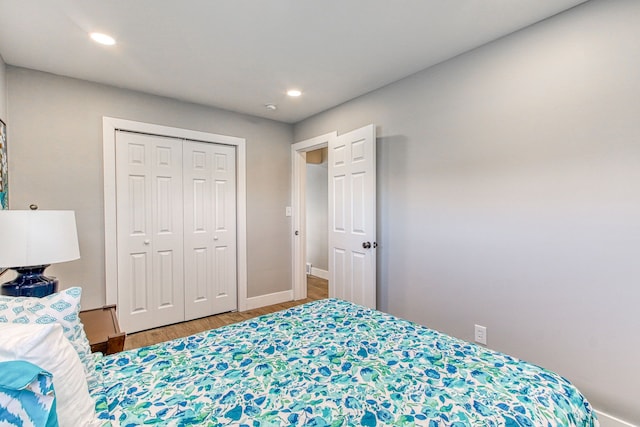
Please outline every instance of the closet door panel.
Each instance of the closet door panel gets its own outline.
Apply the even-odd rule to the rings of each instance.
[[[215,167],[213,171],[215,208],[214,241],[216,262],[215,263],[215,276],[213,285],[217,296],[213,302],[213,309],[215,313],[225,312],[237,309],[237,268],[236,255],[237,251],[236,242],[236,160],[234,147],[219,145],[214,145],[214,151]]]
[[[185,229],[185,316],[188,320],[237,309],[236,293],[235,204],[235,148],[214,144],[191,141],[184,141],[184,186],[185,202],[184,207]]]
[[[185,141],[183,146],[184,160],[183,174],[184,186],[184,238],[185,258],[184,262],[185,272],[185,316],[186,320],[202,317],[209,315],[212,295],[210,286],[212,269],[210,253],[212,249],[213,212],[212,207],[210,170],[211,166],[211,155],[208,144]]]
[[[116,137],[117,232],[118,248],[118,303],[119,315],[123,330],[134,332],[184,320],[183,279],[182,260],[183,256],[182,209],[182,142],[176,139],[118,131]]]

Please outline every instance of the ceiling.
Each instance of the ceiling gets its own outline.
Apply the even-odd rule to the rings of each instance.
[[[0,0],[0,53],[7,64],[39,70],[226,109],[289,123],[296,122],[582,3],[586,0],[265,0]],[[96,44],[86,34],[95,31],[109,33],[118,43],[109,47]],[[285,91],[296,87],[304,93],[298,98],[287,97]],[[268,103],[277,104],[277,111],[264,108]]]

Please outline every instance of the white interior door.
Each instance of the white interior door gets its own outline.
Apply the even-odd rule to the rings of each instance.
[[[117,236],[118,244],[118,297],[119,319],[123,330],[132,332],[184,320],[183,274],[182,141],[177,139],[118,131],[116,135]]]
[[[184,141],[184,220],[185,278],[185,321],[210,315],[237,309],[236,250],[236,170],[235,147],[191,141]]]
[[[329,140],[329,164],[328,168],[329,186],[329,296],[347,300],[372,308],[376,308],[376,186],[375,125],[369,125]]]

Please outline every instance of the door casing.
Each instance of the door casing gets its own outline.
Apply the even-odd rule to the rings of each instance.
[[[296,143],[292,145],[292,227],[291,233],[293,258],[292,256],[292,279],[294,300],[306,299],[307,295],[305,266],[306,260],[306,211],[305,207],[306,193],[306,153],[318,149],[328,147],[330,142],[337,137],[337,132],[332,132]]]
[[[247,307],[247,245],[246,222],[246,141],[242,138],[228,136],[134,121],[109,117],[104,116],[103,121],[103,166],[104,180],[105,254],[106,304],[117,304],[117,273],[116,204],[116,160],[115,156],[116,130],[121,130],[207,142],[236,146],[237,195],[236,199],[237,231],[237,265],[238,311],[245,311]]]

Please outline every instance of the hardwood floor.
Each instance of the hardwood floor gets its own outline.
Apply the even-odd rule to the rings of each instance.
[[[327,298],[328,294],[328,281],[312,276],[307,276],[307,298],[303,300],[287,302],[242,312],[230,312],[158,328],[127,335],[125,342],[125,350],[142,347],[186,336],[246,320],[255,317],[273,312],[283,310],[298,305],[320,299]]]

